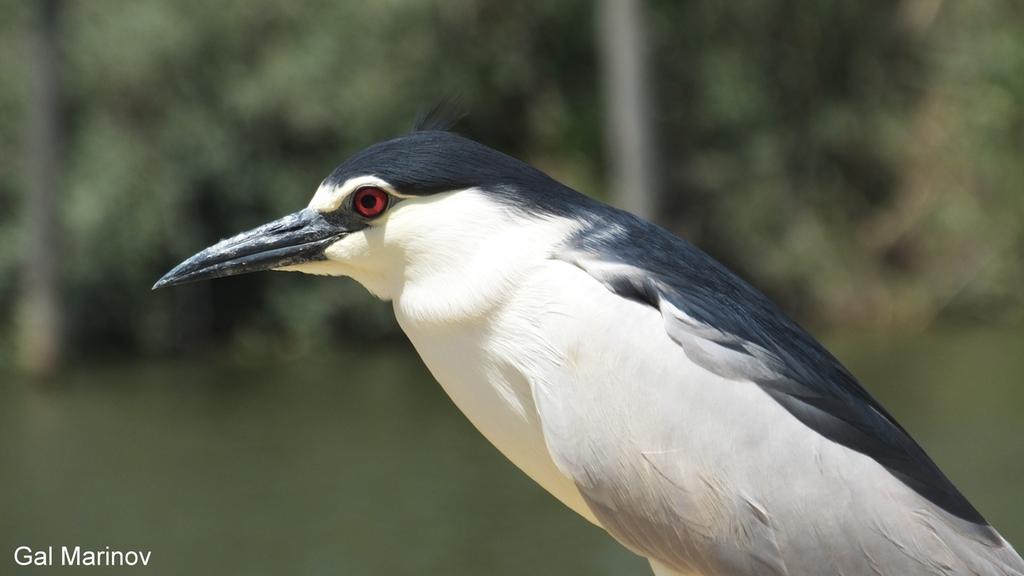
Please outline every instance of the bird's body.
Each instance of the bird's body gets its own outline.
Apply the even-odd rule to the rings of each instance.
[[[262,266],[352,277],[392,304],[399,323],[434,376],[469,419],[507,457],[562,502],[650,561],[658,574],[745,575],[889,574],[898,575],[986,574],[1023,576],[1024,562],[961,495],[910,437],[812,337],[786,318],[766,298],[702,252],[661,228],[583,197],[516,160],[447,132],[417,133],[374,146],[342,165],[324,182],[307,211],[213,247],[168,274],[171,282],[251,270],[254,253]],[[392,200],[379,213],[367,190],[386,190]],[[342,232],[332,236],[323,231],[332,221]],[[301,229],[301,241],[284,242]]]
[[[617,295],[571,260],[582,229],[576,221],[555,217],[538,220],[511,212],[477,210],[487,195],[465,191],[437,201],[449,203],[448,214],[473,215],[481,234],[472,240],[482,258],[460,260],[468,269],[451,266],[443,279],[427,273],[428,284],[441,280],[445,286],[420,286],[416,274],[408,275],[385,296],[392,299],[397,320],[436,379],[482,434],[521,469],[574,511],[604,528],[632,550],[660,563],[665,573],[716,575],[856,574],[884,566],[884,574],[1010,574],[1009,567],[990,563],[985,557],[1003,546],[1009,562],[1012,552],[1000,538],[943,511],[907,487],[874,460],[811,431],[751,380],[723,377],[692,361],[667,331],[659,309]],[[616,234],[614,220],[596,228],[602,234]]]

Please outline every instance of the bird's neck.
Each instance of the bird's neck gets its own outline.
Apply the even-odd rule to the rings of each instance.
[[[393,296],[395,311],[402,321],[426,325],[455,325],[485,318],[497,308],[504,305],[526,277],[538,268],[576,228],[575,222],[566,219],[550,218],[546,219],[513,220],[481,226],[472,238],[451,238],[452,245],[444,250],[444,242],[432,241],[428,252],[407,255],[401,286]]]

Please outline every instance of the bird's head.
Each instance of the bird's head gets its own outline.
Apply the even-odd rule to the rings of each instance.
[[[571,215],[588,200],[528,165],[476,142],[446,131],[431,130],[415,132],[370,146],[342,163],[321,183],[307,208],[220,242],[192,256],[163,276],[153,288],[265,270],[283,270],[354,278],[381,299],[403,299],[406,305],[421,308],[422,314],[473,314],[492,303],[527,269],[546,256],[579,225]]]

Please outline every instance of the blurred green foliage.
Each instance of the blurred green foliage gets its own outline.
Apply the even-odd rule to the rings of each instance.
[[[459,131],[532,162],[585,193],[604,197],[601,99],[592,4],[579,0],[526,4],[478,0],[349,2],[334,1],[200,0],[94,0],[66,3],[62,18],[66,147],[60,201],[63,226],[62,278],[72,349],[81,352],[168,351],[226,341],[244,350],[303,349],[349,335],[378,340],[396,334],[387,309],[350,282],[264,274],[151,294],[148,286],[172,264],[215,240],[301,207],[335,164],[366,144],[408,130],[416,114],[443,97],[460,94],[470,110]],[[805,321],[913,325],[949,317],[1021,319],[1024,297],[1024,6],[1012,0],[958,3],[935,0],[816,2],[790,0],[728,2],[655,0],[647,3],[661,188],[659,221],[733,266]],[[11,333],[21,252],[27,92],[27,34],[33,22],[30,3],[0,0],[0,263],[2,333]]]

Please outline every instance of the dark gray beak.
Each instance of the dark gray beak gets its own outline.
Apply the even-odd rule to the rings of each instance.
[[[363,222],[346,220],[343,216],[325,215],[310,209],[306,209],[220,242],[192,256],[171,270],[156,282],[153,289],[183,284],[203,280],[273,269],[313,261],[325,259],[324,252],[327,246],[349,233],[365,226]]]

